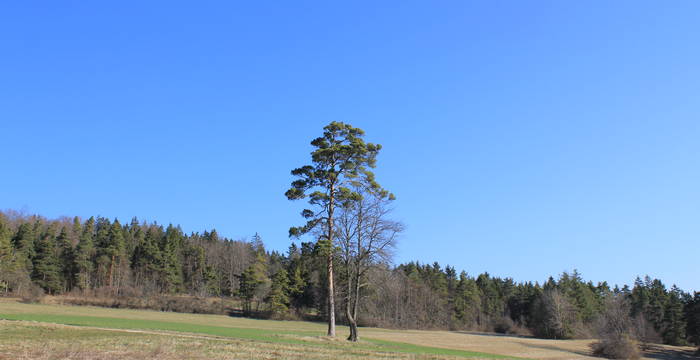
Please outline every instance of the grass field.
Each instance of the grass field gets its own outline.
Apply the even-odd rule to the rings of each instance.
[[[89,307],[34,304],[23,304],[11,299],[0,299],[0,359],[212,359],[360,359],[365,358],[388,359],[547,359],[556,360],[589,358],[588,340],[560,341],[523,338],[485,334],[438,331],[405,331],[369,328],[361,328],[362,341],[355,344],[342,340],[347,328],[338,327],[339,336],[335,339],[324,337],[325,325],[309,322],[258,320],[215,315],[203,315]],[[687,355],[684,349],[660,349],[651,359],[683,359],[676,354]]]

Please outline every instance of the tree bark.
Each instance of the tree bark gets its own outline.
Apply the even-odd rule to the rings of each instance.
[[[335,337],[335,312],[334,289],[333,255],[333,225],[334,195],[334,184],[331,184],[330,189],[330,193],[328,213],[328,232],[329,252],[327,260],[328,280],[328,329],[327,336],[331,337]]]
[[[357,328],[356,319],[356,307],[357,303],[356,298],[353,298],[353,293],[357,294],[353,288],[353,281],[358,280],[354,278],[350,264],[352,262],[348,260],[345,265],[346,271],[347,285],[345,303],[345,314],[349,324],[350,332],[347,340],[355,342],[358,340]]]
[[[111,288],[113,285],[113,271],[115,259],[115,257],[116,256],[112,255],[110,264],[109,273],[109,285],[107,285]]]
[[[360,291],[360,272],[356,271],[355,275],[354,284],[354,289],[351,289],[353,285],[349,284],[348,288],[349,294],[354,292],[353,296],[349,295],[349,299],[348,303],[346,307],[346,316],[349,322],[350,334],[348,340],[355,342],[359,341],[359,337],[357,323],[357,316],[358,306]]]
[[[328,331],[327,335],[330,337],[335,337],[335,310],[334,291],[333,268],[333,257],[332,252],[328,256],[327,262],[328,274]]]
[[[362,210],[362,205],[358,208],[357,231],[357,252],[355,260],[354,273],[354,291],[352,288],[352,281],[348,280],[348,296],[349,300],[352,304],[352,311],[348,305],[347,314],[350,329],[350,333],[348,340],[355,342],[359,341],[359,337],[357,325],[357,312],[360,292],[361,268],[363,257],[362,228],[364,219]],[[349,280],[351,270],[348,270]]]

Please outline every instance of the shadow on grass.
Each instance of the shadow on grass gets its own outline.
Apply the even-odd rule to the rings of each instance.
[[[325,323],[325,319],[321,316],[317,315],[301,314],[294,314],[281,318],[274,316],[276,315],[267,311],[249,311],[247,312],[241,309],[229,308],[226,313],[229,317],[240,318],[244,318],[260,320],[280,320],[301,321],[319,323]]]
[[[648,349],[643,352],[644,356],[648,358],[654,359],[665,360],[677,360],[696,359],[700,359],[699,355],[695,354],[694,350],[676,349],[671,349],[664,347],[656,345],[651,345]]]
[[[514,339],[523,338],[529,338],[534,339],[537,337],[525,335],[510,334],[494,333],[479,332],[465,331],[452,331],[450,332],[454,333],[479,336],[490,337],[497,337],[516,338]]]

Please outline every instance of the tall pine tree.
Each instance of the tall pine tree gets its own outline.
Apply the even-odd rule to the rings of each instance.
[[[308,209],[302,210],[302,215],[307,221],[304,226],[290,228],[290,236],[299,236],[321,226],[323,234],[319,240],[319,244],[326,256],[328,320],[328,336],[335,336],[335,304],[334,293],[333,244],[335,239],[334,226],[334,212],[338,204],[346,200],[358,197],[350,188],[350,182],[360,177],[373,178],[373,174],[368,170],[376,165],[376,156],[382,146],[363,142],[364,131],[341,122],[332,122],[324,128],[323,135],[310,143],[316,148],[311,154],[312,165],[308,165],[292,170],[291,174],[299,178],[291,183],[291,187],[285,194],[289,200],[296,200],[308,197],[315,210]]]

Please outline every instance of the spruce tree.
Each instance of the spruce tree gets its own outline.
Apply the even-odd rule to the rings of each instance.
[[[73,219],[73,224],[71,228],[71,232],[70,237],[71,246],[74,248],[76,247],[79,241],[80,237],[82,233],[82,225],[79,217],[75,216]]]
[[[117,273],[121,268],[122,262],[126,261],[126,254],[125,252],[126,248],[124,239],[122,226],[116,218],[111,225],[109,230],[107,242],[106,243],[102,250],[104,255],[107,257],[109,266],[107,278],[107,286],[112,287],[114,286]]]
[[[102,217],[97,217],[95,225],[95,240],[96,256],[95,261],[96,269],[96,287],[100,287],[107,286],[109,282],[109,274],[111,261],[110,244],[110,239],[111,223],[109,219]]]
[[[242,274],[240,280],[239,292],[239,296],[244,300],[244,312],[250,315],[251,309],[251,305],[259,286],[262,284],[259,276],[256,272],[255,266],[250,265]]]
[[[287,312],[290,300],[289,297],[289,283],[288,274],[285,269],[280,269],[273,277],[270,290],[267,299],[270,307],[270,311],[277,314]]]
[[[162,260],[163,262],[161,268],[163,272],[163,283],[166,291],[173,293],[180,291],[183,284],[183,277],[180,256],[180,248],[183,236],[182,232],[180,228],[169,225],[162,243]]]
[[[684,306],[682,298],[683,296],[682,291],[674,285],[668,295],[668,299],[665,306],[663,318],[663,326],[662,335],[665,343],[671,345],[685,345],[686,332],[686,324],[684,315]]]
[[[59,263],[57,256],[56,242],[54,225],[52,223],[40,237],[36,244],[36,253],[33,260],[33,266],[32,279],[49,294],[53,294],[61,290],[62,286]]]
[[[166,287],[162,279],[163,267],[163,255],[160,246],[161,239],[163,236],[162,231],[162,227],[154,225],[150,225],[146,230],[142,241],[136,246],[132,259],[132,266],[134,267],[137,284],[142,286],[149,282],[151,282],[162,290]],[[148,290],[156,290],[150,288]]]
[[[143,233],[139,222],[137,218],[133,217],[130,223],[126,228],[125,233],[125,238],[126,254],[130,255],[134,253],[136,247],[142,239]]]
[[[82,290],[89,290],[92,284],[93,259],[95,255],[94,240],[94,231],[95,219],[91,216],[84,224],[80,238],[75,251],[75,284]]]
[[[686,327],[686,334],[689,340],[696,345],[700,345],[700,292],[695,292],[693,298],[688,301],[685,307]]]
[[[69,291],[73,286],[75,278],[75,256],[72,244],[66,228],[64,226],[56,240],[59,256],[58,255],[59,269],[61,276],[61,281],[63,285],[63,291]]]
[[[12,240],[13,245],[15,249],[18,263],[30,273],[32,270],[32,260],[35,255],[35,228],[32,224],[25,222],[20,225],[18,230]]]
[[[250,245],[255,257],[253,262],[243,273],[240,279],[239,294],[244,300],[247,313],[252,311],[251,305],[253,301],[257,299],[258,301],[263,299],[265,290],[269,284],[269,279],[267,275],[268,267],[266,253],[261,241],[255,246]]]
[[[288,277],[288,284],[289,294],[292,299],[297,299],[303,295],[306,284],[303,274],[303,265],[301,255],[295,245],[293,243],[289,250],[287,271]]]
[[[460,323],[468,328],[474,327],[478,324],[481,307],[481,301],[478,287],[473,278],[469,278],[463,270],[460,275],[456,286],[454,308],[455,316]]]

